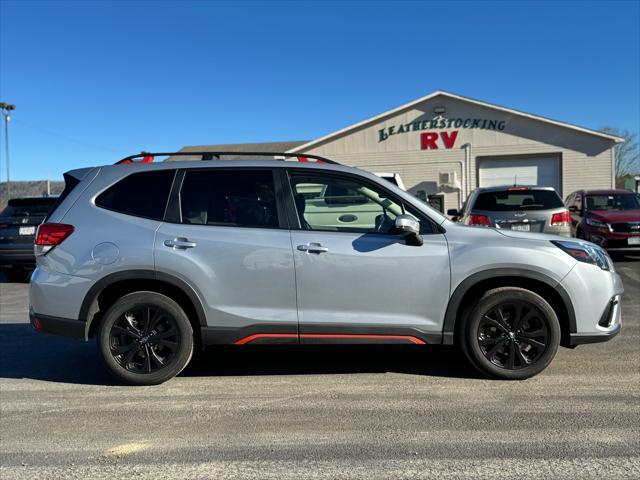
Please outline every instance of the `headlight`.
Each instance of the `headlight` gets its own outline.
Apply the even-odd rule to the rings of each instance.
[[[552,241],[552,243],[577,260],[581,262],[595,265],[604,270],[609,271],[614,271],[613,263],[607,253],[601,248],[593,244],[571,241]]]
[[[586,219],[586,223],[589,225],[594,227],[607,229],[609,228],[607,223],[603,222],[600,221],[589,217],[589,218]]]

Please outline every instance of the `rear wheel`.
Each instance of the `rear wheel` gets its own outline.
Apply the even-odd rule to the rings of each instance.
[[[135,385],[152,385],[159,384],[179,374],[186,366],[190,360],[193,352],[193,331],[187,316],[178,304],[164,295],[153,292],[137,292],[123,296],[107,311],[99,327],[98,338],[100,353],[107,368],[116,378],[125,383]]]
[[[559,321],[552,307],[541,297],[535,293],[525,289],[513,287],[504,287],[488,291],[468,311],[462,320],[459,341],[467,357],[474,366],[486,375],[496,378],[517,380],[529,378],[543,371],[553,359],[557,351],[561,335]]]

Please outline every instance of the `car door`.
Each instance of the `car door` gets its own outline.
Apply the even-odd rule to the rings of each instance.
[[[288,226],[277,200],[274,172],[269,169],[252,169],[200,168],[181,171],[177,176],[165,220],[158,230],[155,242],[156,271],[180,278],[193,287],[203,304],[207,319],[207,340],[214,343],[245,343],[250,340],[292,343],[298,343],[294,263]]]
[[[440,341],[444,315],[449,296],[449,260],[446,239],[435,225],[384,187],[363,177],[324,172],[320,173],[291,169],[289,173],[292,199],[300,226],[291,235],[295,261],[300,343],[335,342],[400,342],[427,343]],[[424,243],[420,246],[408,246],[404,237],[392,233],[395,216],[407,212],[420,220]]]

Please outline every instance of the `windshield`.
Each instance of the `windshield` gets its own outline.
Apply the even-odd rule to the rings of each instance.
[[[586,198],[586,209],[589,211],[600,211],[625,210],[640,209],[640,202],[637,195],[631,194],[614,194],[612,195],[588,195]]]
[[[497,211],[542,210],[561,208],[565,205],[555,191],[551,190],[538,190],[524,189],[516,188],[518,189],[492,192],[484,192],[479,194],[473,206],[473,210]]]
[[[9,200],[7,207],[0,212],[0,216],[4,217],[38,215],[42,216],[47,215],[53,206],[57,199],[56,197],[33,198],[15,199]]]

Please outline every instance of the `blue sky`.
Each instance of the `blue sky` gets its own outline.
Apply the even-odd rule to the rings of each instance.
[[[123,156],[143,150],[172,150],[196,144],[312,139],[440,89],[596,129],[607,124],[636,132],[640,131],[640,2],[350,2],[118,2],[0,1],[0,100],[17,104],[10,129],[12,179],[60,178],[63,171],[80,166],[111,163]],[[4,155],[0,178],[5,180]]]

